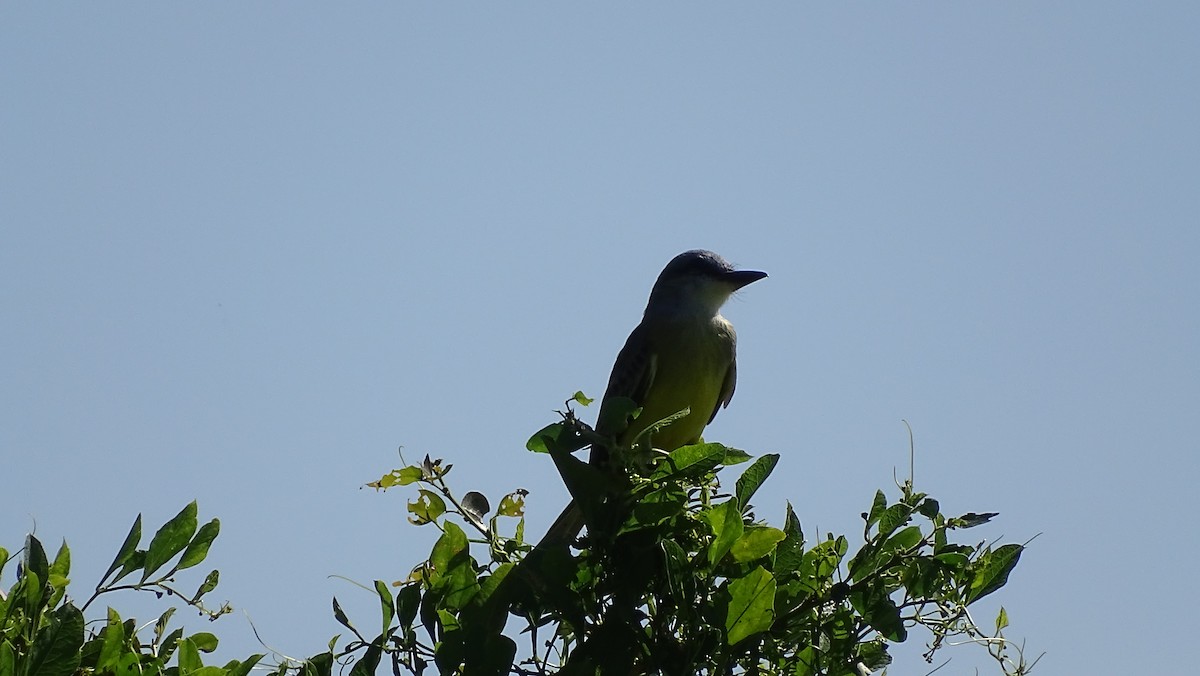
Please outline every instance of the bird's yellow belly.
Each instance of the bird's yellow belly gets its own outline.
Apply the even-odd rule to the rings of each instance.
[[[654,377],[645,399],[642,412],[622,437],[627,444],[647,427],[686,408],[691,410],[689,414],[655,433],[651,439],[652,447],[669,450],[698,441],[716,406],[732,359],[732,352],[724,340],[715,339],[710,332],[693,330],[680,330],[671,340],[662,342],[672,348],[657,352]]]

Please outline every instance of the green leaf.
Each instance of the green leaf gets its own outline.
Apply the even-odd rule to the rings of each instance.
[[[996,632],[999,633],[1009,625],[1009,619],[1005,608],[1001,606],[996,619]]]
[[[69,575],[71,560],[70,551],[64,539],[54,559],[48,569],[48,581],[53,591],[46,604],[48,608],[56,606],[65,594],[69,583]]]
[[[37,576],[37,579],[44,582],[49,576],[49,562],[43,546],[35,535],[29,534],[26,539],[24,562],[24,568],[27,573],[32,573]]]
[[[798,569],[803,556],[805,542],[800,522],[790,502],[788,502],[786,511],[784,532],[786,536],[785,540],[780,543],[776,551],[776,559],[774,568],[776,576],[780,578],[785,577]]]
[[[182,570],[195,566],[202,562],[206,557],[212,542],[219,533],[221,523],[215,518],[201,527],[189,543],[175,570]]]
[[[819,664],[816,647],[809,645],[797,653],[794,670],[792,671],[793,676],[815,676],[818,672]]]
[[[527,441],[526,448],[531,451],[541,453],[552,453],[556,452],[571,453],[585,446],[587,442],[572,428],[567,426],[565,422],[559,422],[548,425],[537,432]]]
[[[102,631],[103,635],[103,643],[96,664],[99,671],[116,671],[125,641],[124,625],[117,611],[109,607],[106,625]]]
[[[196,646],[199,651],[207,653],[213,652],[218,647],[218,639],[214,634],[207,632],[198,632],[189,636],[189,640]]]
[[[154,630],[154,642],[160,644],[165,633],[170,619],[177,610],[175,607],[170,607],[159,616],[155,623]]]
[[[227,676],[248,676],[253,669],[264,656],[263,654],[254,654],[242,661],[232,660],[224,666]]]
[[[730,551],[735,561],[742,563],[753,561],[769,554],[775,549],[777,544],[784,540],[786,536],[782,530],[770,527],[752,527],[744,532],[742,536],[735,542]]]
[[[497,509],[497,515],[501,516],[520,517],[524,515],[524,498],[527,493],[524,489],[511,493],[503,497],[500,504]]]
[[[0,675],[7,676],[11,676],[17,673],[16,666],[16,657],[15,652],[11,644],[6,640],[0,640]],[[7,559],[7,552],[3,551],[4,556],[0,556],[0,561]]]
[[[354,665],[350,671],[350,676],[373,676],[376,672],[381,656],[380,640],[370,643],[365,653]]]
[[[658,465],[652,475],[656,479],[672,477],[688,477],[695,478],[700,477],[709,472],[719,465],[727,454],[728,449],[723,445],[716,443],[703,443],[682,446],[669,453],[666,459]]]
[[[735,493],[739,506],[744,510],[748,505],[751,498],[756,491],[769,476],[777,464],[780,458],[780,454],[767,454],[757,459],[750,467],[746,469],[736,482]]]
[[[720,463],[726,466],[731,466],[752,460],[753,456],[743,450],[730,447],[726,447],[726,454]]]
[[[928,518],[932,519],[940,513],[940,503],[935,499],[931,498],[927,498],[923,500],[918,508],[919,513]]]
[[[887,506],[887,501],[886,496],[882,490],[877,490],[873,500],[873,503],[869,513],[866,517],[866,526],[868,529],[879,520]]]
[[[199,587],[192,599],[193,603],[199,602],[202,596],[210,592],[217,587],[219,580],[219,571],[215,569],[208,573],[205,579]]]
[[[1023,549],[1022,545],[1008,544],[991,551],[984,552],[978,560],[971,566],[972,578],[967,596],[967,604],[973,603],[1004,586],[1010,573],[1018,562]]]
[[[417,613],[421,598],[421,590],[419,584],[409,584],[402,587],[396,594],[396,606],[399,625],[404,632],[410,629]]]
[[[417,499],[409,502],[407,506],[408,511],[413,515],[408,520],[415,525],[422,525],[433,522],[447,510],[444,500],[438,495],[427,489],[419,489]]]
[[[713,567],[724,557],[743,533],[744,526],[739,506],[735,500],[729,500],[706,511],[704,516],[712,528],[714,536],[707,550],[708,560]]]
[[[576,391],[570,399],[586,407],[593,403],[594,399],[586,397],[586,395],[581,391]]]
[[[332,603],[335,620],[353,632],[361,638],[356,629],[352,624],[335,596],[332,599]]]
[[[380,580],[374,580],[374,587],[380,599],[381,605],[382,627],[382,632],[386,633],[391,624],[395,614],[395,603],[389,588],[386,583]]]
[[[73,605],[69,603],[58,608],[46,616],[46,622],[38,631],[26,664],[28,674],[39,676],[71,676],[79,666],[81,657],[80,650],[84,642],[84,621],[82,613]]]
[[[999,513],[977,513],[971,512],[956,518],[950,519],[949,527],[959,529],[963,529],[970,528],[987,523]]]
[[[728,586],[730,597],[729,604],[725,620],[726,640],[729,645],[734,645],[748,637],[769,629],[774,619],[774,602],[776,583],[770,573],[760,566],[751,571],[744,577],[731,581]]]
[[[197,530],[197,503],[193,500],[179,513],[158,530],[152,540],[146,553],[142,577],[142,583],[146,580],[186,547]]]
[[[448,521],[444,525],[444,532],[434,545],[429,558],[429,563],[433,573],[432,578],[436,580],[448,572],[451,566],[451,560],[458,554],[465,551],[468,546],[468,540],[461,528],[452,522]]]
[[[178,642],[177,651],[177,660],[180,676],[198,671],[203,665],[197,646],[190,638],[183,638]]]
[[[884,553],[908,550],[920,543],[923,537],[920,527],[914,525],[903,529],[897,532],[886,541],[882,548]]]
[[[902,503],[898,503],[884,510],[879,519],[878,532],[880,536],[887,537],[897,528],[908,522],[913,512],[913,508]]]
[[[368,487],[376,488],[378,490],[385,490],[397,486],[403,486],[411,484],[424,478],[424,472],[421,467],[415,466],[408,466],[403,468],[393,470],[376,481],[367,483]]]

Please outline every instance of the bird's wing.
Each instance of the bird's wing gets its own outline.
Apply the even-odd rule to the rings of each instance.
[[[609,399],[616,397],[628,398],[640,406],[644,404],[648,392],[654,380],[657,364],[657,359],[654,347],[644,324],[639,324],[631,333],[615,361],[601,405],[597,423],[608,422],[604,410],[605,405]],[[597,429],[602,434],[616,434],[621,430]]]
[[[733,331],[732,326],[729,326],[729,365],[722,383],[720,392],[708,422],[711,423],[721,408],[727,407],[733,397],[736,386],[737,375],[736,360],[736,335]]]
[[[736,360],[731,362],[726,372],[721,388],[720,394],[708,422],[711,423],[721,408],[727,407],[733,396],[736,386]]]

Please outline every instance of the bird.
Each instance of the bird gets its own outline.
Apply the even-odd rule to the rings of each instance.
[[[767,276],[766,272],[737,269],[713,251],[697,249],[678,254],[666,265],[654,283],[641,321],[631,332],[615,360],[601,404],[596,430],[600,436],[615,440],[614,449],[628,449],[648,427],[686,409],[689,413],[650,434],[650,446],[665,453],[700,441],[703,430],[732,399],[737,382],[736,335],[733,325],[719,313],[722,306],[736,291]],[[546,532],[538,547],[570,544],[584,526],[584,517],[573,500]],[[593,444],[588,463],[602,470],[612,472],[609,446]],[[619,399],[631,400],[642,412],[635,418],[608,414]]]

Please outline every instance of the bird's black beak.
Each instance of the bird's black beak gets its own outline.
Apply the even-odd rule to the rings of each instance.
[[[725,274],[725,278],[730,285],[736,290],[768,276],[766,272],[749,270],[738,270],[736,271],[731,271]]]

